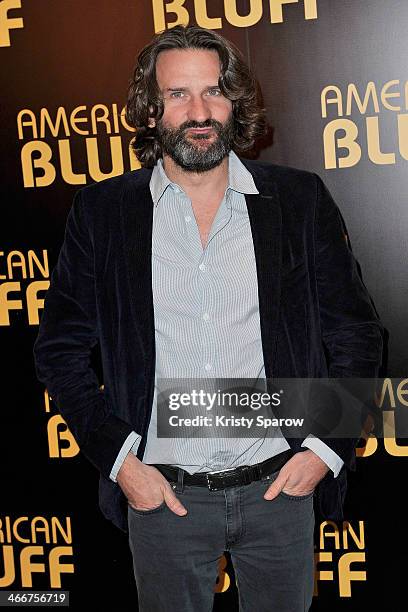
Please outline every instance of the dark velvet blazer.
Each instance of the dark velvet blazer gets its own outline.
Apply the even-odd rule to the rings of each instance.
[[[83,453],[99,472],[99,504],[104,516],[127,533],[127,501],[119,485],[108,477],[125,438],[133,429],[142,436],[137,457],[143,458],[152,406],[155,366],[155,338],[151,270],[151,249],[153,204],[149,188],[151,170],[141,169],[83,187],[76,193],[67,220],[64,240],[47,292],[38,335],[33,350],[37,377],[46,387]],[[344,221],[328,190],[316,174],[291,168],[242,159],[254,178],[259,194],[246,196],[257,267],[262,344],[266,377],[376,377],[381,362],[383,329],[366,288],[359,275],[356,261],[346,238]],[[355,449],[358,439],[324,439],[326,443],[346,462],[337,478],[330,471],[315,489],[315,508],[322,518],[341,520],[347,484],[346,469],[355,470]],[[104,390],[91,364],[91,351],[99,341]],[[289,438],[288,442],[294,451],[301,451],[301,439]]]

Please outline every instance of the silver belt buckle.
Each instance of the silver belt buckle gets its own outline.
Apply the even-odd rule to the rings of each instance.
[[[213,491],[219,490],[219,488],[214,486],[212,480],[208,477],[214,474],[218,474],[226,472],[237,469],[233,467],[226,469],[208,472],[206,474],[207,484],[209,489]]]

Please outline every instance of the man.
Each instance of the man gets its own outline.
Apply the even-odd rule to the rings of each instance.
[[[128,122],[138,128],[134,146],[144,168],[78,190],[67,221],[65,240],[51,282],[34,351],[38,377],[44,382],[85,455],[100,471],[100,505],[104,515],[129,534],[141,611],[211,611],[218,560],[229,549],[235,571],[241,610],[307,611],[312,601],[314,503],[323,517],[340,519],[346,484],[346,468],[355,469],[355,439],[320,439],[311,433],[303,440],[279,435],[261,438],[169,439],[157,437],[158,379],[167,378],[376,377],[382,353],[382,329],[347,242],[340,213],[321,180],[313,173],[240,159],[236,153],[249,149],[265,128],[264,110],[259,106],[254,79],[236,48],[218,34],[201,28],[177,26],[157,36],[140,54],[130,88],[127,108]],[[103,392],[89,363],[90,350],[100,342],[104,380]]]

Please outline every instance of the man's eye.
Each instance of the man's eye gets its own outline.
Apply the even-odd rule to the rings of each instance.
[[[179,98],[183,96],[184,94],[184,92],[180,91],[173,91],[175,92],[171,92],[170,97],[177,98]]]
[[[220,89],[216,88],[208,90],[209,95],[215,96],[220,95],[221,95],[221,93]]]

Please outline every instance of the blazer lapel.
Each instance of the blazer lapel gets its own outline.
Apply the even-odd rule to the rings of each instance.
[[[146,365],[154,368],[155,352],[155,340],[151,266],[152,228],[153,220],[153,203],[149,186],[151,171],[145,170],[138,170],[134,172],[134,177],[125,190],[123,196],[121,204],[121,223],[125,263],[134,325],[139,336],[142,350],[146,358]]]
[[[246,160],[242,160],[252,174],[259,194],[249,194],[245,195],[251,227],[256,263],[258,282],[259,308],[262,342],[266,377],[271,378],[275,376],[277,333],[281,292],[282,230],[282,218],[277,186],[270,176],[270,169],[266,177],[266,171],[261,167],[254,166]]]

